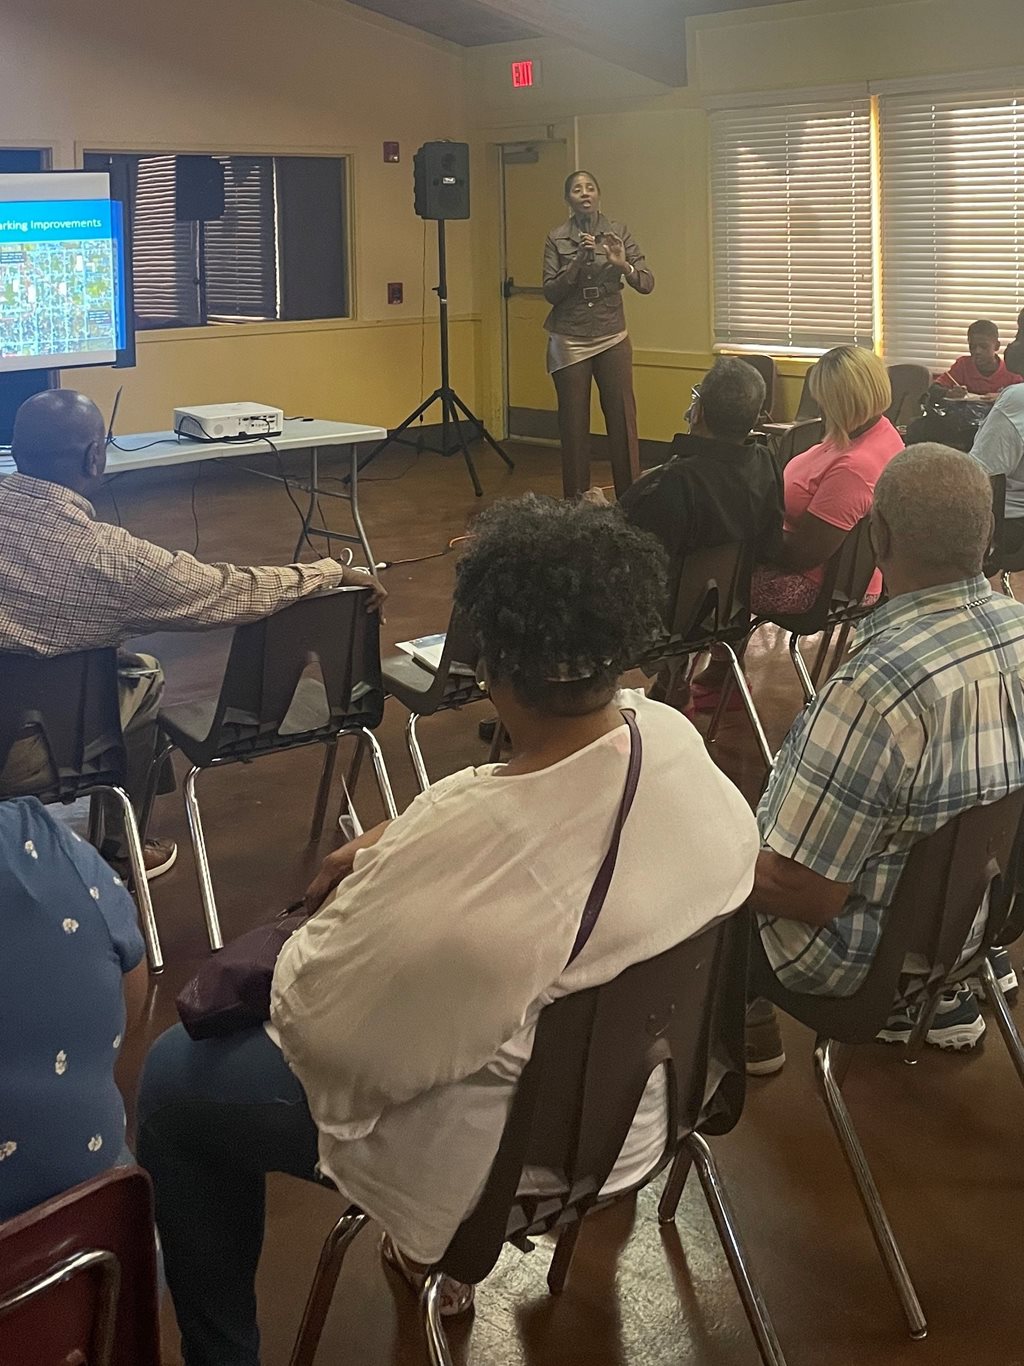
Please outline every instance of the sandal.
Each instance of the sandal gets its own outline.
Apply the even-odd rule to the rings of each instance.
[[[445,1275],[441,1282],[440,1311],[442,1318],[452,1318],[467,1314],[474,1306],[475,1286],[457,1281]],[[426,1280],[426,1274],[413,1270],[388,1233],[384,1232],[381,1237],[380,1252],[385,1265],[398,1274],[410,1289],[419,1294]]]

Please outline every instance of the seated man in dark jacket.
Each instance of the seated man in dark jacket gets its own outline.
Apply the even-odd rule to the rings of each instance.
[[[780,550],[783,512],[783,487],[781,475],[769,452],[761,445],[745,444],[762,408],[766,390],[760,374],[740,358],[724,357],[718,360],[697,390],[689,415],[690,433],[675,435],[670,461],[640,478],[622,497],[618,505],[631,523],[658,536],[669,553],[672,574],[691,551],[738,541],[754,543],[757,562],[771,562]]]

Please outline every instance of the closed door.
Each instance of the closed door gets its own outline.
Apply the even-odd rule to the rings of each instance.
[[[570,169],[566,141],[541,141],[503,146],[502,153],[504,200],[504,269],[507,430],[512,438],[558,440],[555,393],[546,369],[546,334],[542,326],[550,307],[543,297],[542,278],[543,245],[546,235],[565,215],[563,195],[564,178]]]

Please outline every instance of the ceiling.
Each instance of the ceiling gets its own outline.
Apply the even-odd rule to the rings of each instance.
[[[686,84],[685,20],[688,16],[785,3],[785,0],[351,0],[354,4],[465,47],[520,41],[540,37],[554,37],[670,86]]]
[[[433,35],[466,47],[520,41],[541,36],[538,30],[514,18],[483,8],[472,0],[352,0],[360,7],[413,26]]]

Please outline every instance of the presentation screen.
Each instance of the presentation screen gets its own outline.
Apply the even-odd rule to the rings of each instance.
[[[111,198],[107,172],[42,172],[21,174],[0,174],[0,373],[30,369],[114,364],[126,341],[126,282],[122,206]]]

